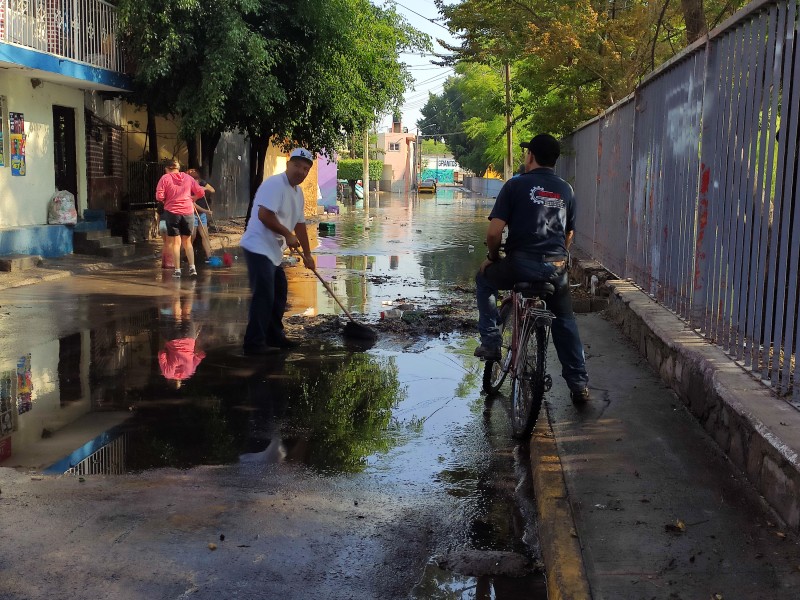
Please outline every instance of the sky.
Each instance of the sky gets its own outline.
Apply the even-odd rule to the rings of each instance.
[[[409,70],[415,80],[414,89],[406,92],[401,110],[403,126],[408,127],[409,132],[416,132],[416,122],[422,118],[420,110],[427,102],[429,93],[440,94],[447,77],[453,74],[452,68],[437,66],[430,62],[436,58],[433,54],[423,56],[403,53],[400,59],[409,66]],[[458,42],[442,24],[440,15],[433,0],[395,0],[398,12],[414,27],[430,35],[432,39],[435,53],[444,53],[445,51],[436,41],[437,37],[454,44]],[[392,117],[388,115],[381,120],[380,132],[391,126]]]

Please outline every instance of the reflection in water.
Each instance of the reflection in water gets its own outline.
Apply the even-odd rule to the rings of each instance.
[[[396,195],[382,196],[368,212],[348,207],[337,217],[335,234],[319,239],[320,245],[315,252],[322,261],[321,273],[329,280],[333,280],[334,289],[342,294],[349,310],[366,314],[380,312],[381,301],[402,297],[425,296],[432,299],[439,297],[453,285],[472,286],[484,253],[476,250],[481,248],[486,231],[488,215],[493,203],[493,199],[469,197],[454,189],[445,189],[441,197],[421,199]],[[338,312],[331,301],[318,309],[317,313]],[[335,256],[335,262],[330,261],[329,256]]]
[[[423,600],[535,600],[547,598],[546,582],[540,575],[529,575],[521,577],[513,577],[496,575],[468,576],[441,569],[432,562],[426,568],[422,579],[412,591],[409,598]]]
[[[351,354],[342,362],[336,360],[323,362],[317,366],[313,377],[308,365],[293,364],[288,371],[290,388],[287,395],[292,399],[291,426],[306,433],[307,452],[302,461],[319,470],[330,472],[356,472],[364,469],[368,455],[386,451],[393,445],[393,438],[386,434],[392,420],[392,409],[404,398],[405,390],[400,386],[397,367],[393,358],[381,359],[365,354]]]
[[[246,429],[245,414],[230,412],[221,398],[213,397],[196,398],[189,402],[138,404],[132,419],[125,423],[125,429],[128,435],[127,456],[127,466],[130,471],[138,471],[158,467],[186,468],[202,464],[223,464],[237,461],[242,446],[241,431]]]
[[[317,361],[303,359],[287,363],[288,354],[277,354],[247,379],[221,380],[216,376],[206,381],[199,380],[181,391],[180,397],[158,401],[143,401],[136,404],[133,418],[126,423],[128,468],[134,471],[158,467],[186,468],[201,464],[222,464],[236,461],[270,463],[286,460],[301,462],[321,472],[356,472],[363,469],[369,456],[390,449],[394,439],[389,430],[392,419],[392,409],[403,396],[394,362],[360,354],[340,354]],[[235,368],[230,357],[211,355],[210,361],[228,361],[223,370]]]
[[[198,338],[202,328],[192,320],[192,313],[194,298],[194,287],[183,290],[176,286],[170,308],[162,308],[160,314],[159,332],[162,339],[162,347],[158,354],[158,362],[162,374],[174,389],[180,388],[184,381],[193,376],[198,366],[205,356],[205,352],[198,348]]]

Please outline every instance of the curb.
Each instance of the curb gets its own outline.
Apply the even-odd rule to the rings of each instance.
[[[532,477],[538,516],[539,539],[546,573],[549,600],[587,600],[592,597],[584,565],[580,543],[576,531],[574,520],[551,422],[549,404],[545,402],[530,441],[530,454]]]

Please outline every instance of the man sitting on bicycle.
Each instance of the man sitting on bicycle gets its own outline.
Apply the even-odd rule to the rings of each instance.
[[[500,289],[511,289],[515,283],[527,281],[548,281],[556,287],[555,294],[548,299],[548,307],[556,316],[552,323],[553,341],[574,403],[584,402],[589,399],[588,380],[583,349],[571,303],[568,278],[568,250],[574,238],[575,214],[574,191],[568,183],[555,174],[554,168],[560,153],[560,144],[554,137],[542,133],[520,147],[527,149],[524,174],[506,181],[489,216],[490,221],[486,237],[487,257],[476,276],[476,292],[481,342],[474,355],[487,360],[499,360],[501,339],[498,321],[497,295]],[[504,259],[499,254],[503,232],[508,227]]]

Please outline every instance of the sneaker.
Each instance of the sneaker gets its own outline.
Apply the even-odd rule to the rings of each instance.
[[[191,265],[189,271],[189,276],[192,277],[197,277],[198,274],[195,265]]]
[[[181,270],[176,268],[174,271],[173,276],[174,277],[176,278],[180,278],[181,276]]]
[[[474,352],[474,356],[485,360],[494,361],[500,361],[501,357],[501,351],[499,347],[495,348],[490,348],[483,345],[479,345]]]
[[[570,393],[570,397],[573,404],[581,404],[585,403],[590,400],[590,393],[588,388],[584,388],[580,390],[572,390]]]

